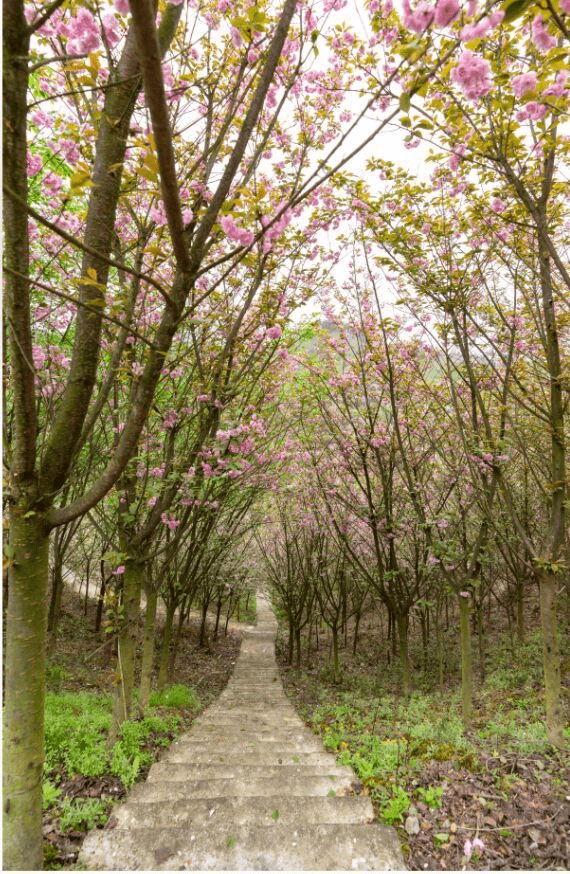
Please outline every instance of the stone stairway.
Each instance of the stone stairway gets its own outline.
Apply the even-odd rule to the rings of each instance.
[[[338,765],[314,734],[302,723],[284,693],[277,671],[274,649],[277,624],[268,601],[259,594],[257,627],[245,635],[233,676],[220,698],[195,721],[190,731],[177,741],[151,769],[146,782],[134,785],[125,803],[117,807],[106,828],[88,833],[79,860],[85,869],[108,870],[384,870],[405,869],[396,830],[374,822],[370,798],[355,794],[359,784],[352,769]]]

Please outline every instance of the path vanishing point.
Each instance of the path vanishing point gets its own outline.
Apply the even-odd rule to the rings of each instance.
[[[339,765],[315,735],[302,722],[283,691],[275,659],[276,621],[269,603],[262,594],[257,597],[257,626],[245,633],[232,679],[217,701],[208,708],[150,770],[147,781],[134,785],[125,803],[117,806],[106,828],[91,831],[85,839],[79,861],[85,869],[110,870],[338,870],[401,870],[405,868],[397,833],[391,828],[373,821],[373,810],[369,797],[354,793],[360,784],[351,768]]]

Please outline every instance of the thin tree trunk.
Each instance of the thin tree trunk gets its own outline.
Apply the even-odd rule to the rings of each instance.
[[[459,595],[460,626],[461,667],[462,689],[462,714],[464,731],[468,731],[471,725],[473,710],[473,691],[471,630],[470,626],[471,598]]]
[[[15,556],[9,571],[9,591],[5,648],[5,682],[3,744],[3,870],[40,870],[43,866],[42,833],[42,788],[44,760],[45,657],[47,632],[49,536],[41,530],[37,514],[32,514],[27,520],[15,508],[11,513],[10,543]]]
[[[107,580],[105,574],[104,560],[100,561],[101,582],[98,600],[96,618],[94,630],[97,634],[100,631],[105,597]]]
[[[86,564],[86,586],[84,604],[84,615],[86,616],[88,611],[89,597],[90,575],[91,561],[88,557]]]
[[[540,600],[543,646],[543,655],[547,734],[551,743],[561,749],[564,745],[562,701],[561,696],[561,673],[560,656],[557,631],[557,620],[556,609],[557,597],[556,590],[560,578],[555,574],[542,573],[540,580]]]
[[[396,619],[399,653],[402,676],[402,687],[404,695],[410,695],[412,686],[409,658],[408,636],[409,618],[408,613],[397,614]]]
[[[158,598],[158,593],[152,585],[148,585],[145,589],[146,601],[145,620],[143,636],[143,643],[139,697],[140,706],[143,710],[147,707],[151,692],[152,682],[152,674],[155,644],[155,633],[156,617]]]
[[[200,629],[199,644],[201,648],[205,648],[207,645],[206,629],[207,621],[207,612],[209,604],[209,598],[203,601],[201,607],[201,622]]]
[[[516,585],[516,605],[517,627],[517,636],[520,643],[524,643],[525,637],[524,605],[524,593],[525,589],[523,580],[517,578]]]
[[[331,628],[332,636],[332,651],[333,673],[333,683],[337,685],[340,681],[340,670],[339,647],[339,629],[336,625]]]
[[[117,673],[119,680],[115,686],[113,699],[113,722],[109,737],[109,745],[111,748],[118,736],[121,724],[130,717],[132,709],[135,667],[138,638],[138,625],[140,606],[140,600],[144,575],[144,565],[128,559],[125,564],[123,597],[124,617],[124,623],[118,634],[117,659]]]
[[[217,604],[215,625],[213,635],[213,640],[217,642],[218,636],[219,626],[221,613],[223,604],[222,598],[218,598]]]
[[[486,643],[483,618],[483,605],[481,600],[477,607],[476,616],[477,625],[478,643],[479,671],[479,678],[481,685],[485,682],[486,676],[486,666],[485,662],[486,656]]]
[[[170,653],[170,656],[168,664],[168,683],[171,683],[174,676],[175,666],[181,638],[183,626],[189,614],[190,608],[190,598],[185,598],[180,605],[178,621],[176,631]]]
[[[361,618],[361,608],[355,613],[355,624],[353,632],[353,643],[352,652],[355,657],[357,652],[358,638],[359,629]]]
[[[59,621],[61,613],[61,605],[63,589],[63,570],[61,558],[56,548],[54,556],[54,564],[52,574],[52,588],[49,612],[48,623],[49,636],[48,645],[48,656],[52,655],[56,648]]]
[[[173,624],[175,608],[172,604],[168,604],[165,620],[161,650],[159,670],[157,681],[157,690],[162,691],[165,687],[167,682],[169,659],[169,653],[172,636]]]

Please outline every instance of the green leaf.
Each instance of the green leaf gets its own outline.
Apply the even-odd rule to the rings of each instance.
[[[152,182],[157,182],[157,174],[154,172],[143,166],[136,170],[137,174],[142,176],[148,180]]]
[[[502,7],[505,13],[504,22],[508,23],[514,20],[524,13],[524,12],[531,4],[534,0],[508,0],[508,2],[504,3]]]
[[[234,845],[235,843],[235,839],[233,836],[229,836],[227,839],[226,843],[227,847],[231,849]]]
[[[276,821],[279,819],[280,815],[278,809],[274,809],[271,815],[272,819]]]
[[[404,91],[400,96],[399,101],[399,105],[401,110],[406,113],[410,111],[411,103],[410,95]]]

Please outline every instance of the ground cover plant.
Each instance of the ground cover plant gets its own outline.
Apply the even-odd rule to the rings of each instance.
[[[43,827],[44,867],[51,869],[74,869],[82,840],[88,830],[106,824],[116,801],[121,801],[134,782],[145,778],[151,765],[181,732],[188,728],[198,713],[217,696],[229,678],[239,649],[239,632],[232,629],[210,641],[207,648],[199,647],[200,621],[194,616],[183,630],[174,682],[163,690],[153,692],[144,713],[135,711],[131,719],[122,723],[119,739],[110,748],[108,742],[111,723],[113,673],[109,670],[108,643],[101,632],[94,632],[96,605],[89,601],[85,611],[84,600],[74,593],[66,591],[58,643],[48,666],[46,705],[46,758],[43,783]],[[241,614],[251,620],[251,608]],[[209,616],[212,626],[216,616]]]
[[[568,752],[554,749],[548,742],[541,703],[539,634],[532,632],[524,643],[512,646],[503,638],[496,637],[489,652],[488,678],[477,689],[472,730],[464,732],[458,678],[450,678],[443,690],[437,688],[435,674],[419,670],[415,676],[418,688],[408,696],[401,695],[398,669],[378,659],[379,628],[367,622],[355,656],[350,646],[343,649],[341,678],[335,684],[330,642],[323,634],[318,651],[314,646],[300,668],[289,667],[286,629],[282,626],[278,650],[285,688],[302,716],[340,763],[352,766],[360,779],[356,791],[370,796],[378,820],[396,827],[401,838],[407,865],[414,870],[567,870],[570,860],[570,758]],[[413,636],[416,656],[421,647]]]

